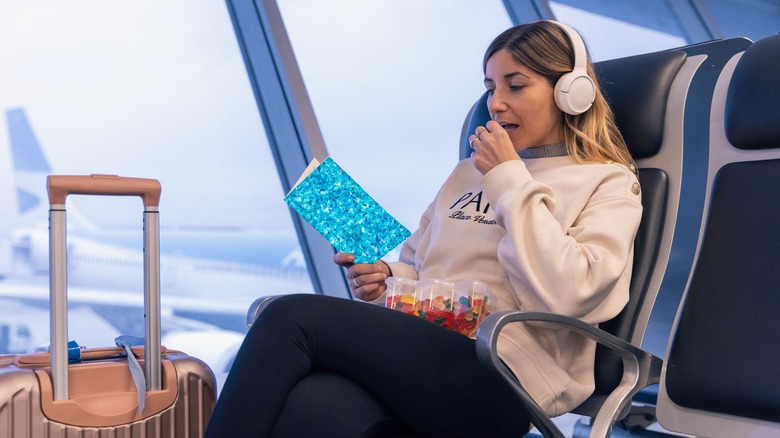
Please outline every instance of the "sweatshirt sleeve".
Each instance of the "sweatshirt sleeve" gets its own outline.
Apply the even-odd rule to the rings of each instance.
[[[550,187],[533,179],[522,161],[512,161],[501,164],[486,174],[482,181],[483,190],[494,205],[497,223],[507,231],[498,246],[498,260],[509,274],[511,284],[522,309],[551,312],[575,317],[590,323],[597,323],[611,318],[626,304],[629,279],[626,275],[633,252],[633,242],[641,217],[642,207],[639,197],[630,191],[637,179],[624,166],[612,165],[605,172],[570,225],[565,226],[555,217],[556,195]]]

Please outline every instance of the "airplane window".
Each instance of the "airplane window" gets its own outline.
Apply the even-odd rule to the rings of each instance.
[[[278,4],[330,155],[385,208],[411,230],[416,229],[420,216],[457,161],[460,131],[467,112],[484,91],[481,63],[485,48],[498,33],[512,25],[500,0],[484,2],[441,0],[420,2],[388,0],[344,3],[331,1],[303,2],[280,0]]]
[[[162,267],[163,342],[198,357],[212,357],[211,349],[229,361],[236,349],[222,353],[227,340],[243,337],[246,311],[253,300],[262,295],[313,291],[300,250],[227,9],[223,2],[145,1],[128,3],[94,2],[3,2],[0,6],[1,82],[0,103],[3,111],[0,136],[0,200],[5,209],[0,221],[0,323],[0,353],[24,353],[49,342],[47,201],[45,190],[45,175],[101,173],[160,179],[163,189],[160,208]],[[70,337],[85,346],[110,346],[118,334],[143,336],[141,240],[141,204],[139,200],[76,196],[68,198]]]

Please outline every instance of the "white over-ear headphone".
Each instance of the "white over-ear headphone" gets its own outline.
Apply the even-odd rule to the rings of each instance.
[[[595,85],[587,73],[587,57],[585,45],[581,37],[574,29],[567,25],[559,22],[548,20],[562,29],[568,36],[572,46],[574,57],[574,66],[572,72],[564,74],[557,82],[554,88],[554,99],[558,107],[564,112],[571,115],[577,115],[585,112],[590,108],[595,97]]]

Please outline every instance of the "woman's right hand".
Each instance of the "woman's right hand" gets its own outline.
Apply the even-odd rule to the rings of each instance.
[[[371,264],[354,264],[354,255],[340,252],[335,254],[333,259],[336,264],[347,269],[347,274],[346,274],[350,289],[355,297],[363,301],[372,301],[378,298],[385,292],[386,288],[385,279],[391,275],[389,267],[385,262],[381,261]]]

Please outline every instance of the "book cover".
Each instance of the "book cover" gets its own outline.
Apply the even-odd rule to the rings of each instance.
[[[309,165],[296,184],[284,198],[285,202],[331,243],[338,251],[354,254],[356,263],[374,263],[400,244],[412,234],[382,207],[356,182],[329,157],[320,163],[315,159]]]

